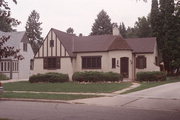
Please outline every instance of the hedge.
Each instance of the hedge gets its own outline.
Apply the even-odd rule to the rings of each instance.
[[[57,73],[47,73],[45,74],[40,74],[34,75],[29,78],[29,82],[33,83],[42,82],[49,82],[53,83],[60,82],[68,82],[69,80],[69,78],[67,74]]]
[[[136,80],[141,82],[142,81],[165,81],[167,76],[165,72],[161,72],[155,71],[153,72],[138,72],[137,75],[137,79]]]
[[[0,73],[0,80],[8,80],[11,79],[4,74]]]
[[[123,79],[123,78],[120,74],[111,72],[101,72],[91,71],[87,71],[85,72],[78,72],[74,73],[72,77],[73,81],[84,82],[104,82],[109,81],[113,82],[118,81],[122,81]]]

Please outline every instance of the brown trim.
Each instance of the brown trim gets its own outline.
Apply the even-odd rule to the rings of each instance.
[[[57,55],[57,36],[55,34],[56,42],[56,57]]]
[[[67,56],[60,56],[62,57],[54,56],[50,57],[52,56],[47,56],[49,57],[38,57],[34,58],[37,59],[50,58],[55,58],[53,57],[59,58],[71,58],[73,57]]]
[[[62,45],[60,40],[60,58],[62,55]]]
[[[53,47],[51,47],[51,56],[53,56]],[[51,30],[51,40],[49,41],[53,40],[53,35]],[[51,42],[50,43],[51,45]]]
[[[38,57],[40,57],[40,51],[38,51]]]
[[[135,54],[153,54],[155,52],[132,52]]]

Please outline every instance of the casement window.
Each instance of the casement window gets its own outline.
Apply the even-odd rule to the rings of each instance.
[[[54,47],[54,40],[50,40],[50,47]]]
[[[52,57],[53,58],[50,57],[48,58],[44,58],[44,69],[60,69],[60,58]]]
[[[136,68],[141,69],[145,69],[147,65],[146,66],[147,62],[146,57],[144,56],[138,56],[136,59]]]
[[[101,56],[83,56],[82,59],[82,69],[101,69]]]
[[[23,43],[23,51],[27,52],[27,44],[25,43]]]
[[[116,58],[112,58],[112,68],[116,68]]]
[[[33,70],[34,68],[34,60],[32,58],[30,61],[30,70]]]

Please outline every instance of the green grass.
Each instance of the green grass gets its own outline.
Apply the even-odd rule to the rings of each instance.
[[[142,90],[154,87],[166,84],[176,82],[180,82],[180,77],[169,77],[169,79],[168,77],[166,81],[154,82],[142,82],[140,86],[136,88],[129,90],[121,94],[123,94],[129,93]]]
[[[4,118],[0,118],[0,120],[10,120],[8,119]]]
[[[10,92],[7,92],[3,93],[3,95],[0,95],[0,98],[18,98],[33,99],[41,99],[56,100],[70,100],[79,99],[88,98],[95,97],[99,97],[101,96],[93,95],[75,95],[59,94],[52,94],[38,93],[40,94],[32,93],[16,93]]]
[[[60,83],[32,83],[34,84],[27,82],[17,82],[13,83],[7,83],[3,84],[5,92],[6,91],[28,91],[45,92],[71,92],[92,93],[109,93],[126,88],[132,85],[133,84],[128,82],[124,83],[90,83],[82,84],[74,82]]]

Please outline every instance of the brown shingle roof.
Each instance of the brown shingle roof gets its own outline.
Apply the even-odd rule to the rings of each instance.
[[[101,52],[113,50],[131,50],[131,49],[127,43],[121,36],[105,35],[87,36],[78,37],[74,35],[63,32],[53,28],[52,31],[54,31],[54,32],[62,43],[63,45],[66,49],[70,56],[75,56],[75,53],[82,52]]]
[[[155,44],[156,42],[156,38],[154,37],[150,37],[152,38],[131,38],[125,39],[129,45],[133,50],[134,53],[153,53],[154,51]]]

